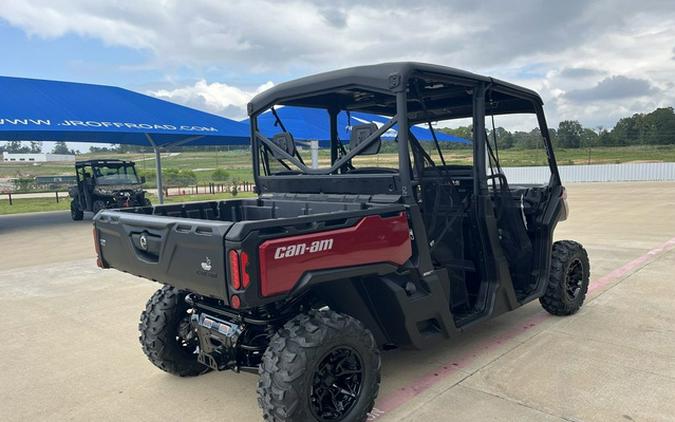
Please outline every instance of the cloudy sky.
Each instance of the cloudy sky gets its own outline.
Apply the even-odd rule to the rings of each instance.
[[[0,74],[6,75],[119,85],[236,119],[245,117],[245,104],[252,95],[274,84],[303,75],[347,66],[397,60],[415,60],[447,65],[493,76],[534,88],[543,96],[550,126],[556,127],[559,120],[576,119],[590,127],[610,127],[621,117],[675,103],[675,1],[628,0],[560,1],[447,0],[416,2],[394,0],[374,2],[339,0],[290,1],[236,0],[3,0],[0,9],[0,37],[3,53]]]

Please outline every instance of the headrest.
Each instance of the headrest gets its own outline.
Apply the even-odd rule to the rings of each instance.
[[[367,139],[379,129],[375,123],[366,123],[352,126],[349,146],[351,151],[353,150]],[[373,142],[363,150],[359,155],[374,155],[379,153],[381,144],[381,138],[377,137]]]
[[[282,132],[274,135],[271,140],[275,144],[292,156],[294,155],[296,150],[295,143],[294,139],[291,133],[286,132]],[[285,158],[286,157],[277,156],[277,154],[273,152],[273,157],[279,159]]]

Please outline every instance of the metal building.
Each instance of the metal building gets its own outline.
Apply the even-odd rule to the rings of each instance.
[[[2,152],[2,162],[75,162],[75,155],[67,154],[36,153],[12,153]]]

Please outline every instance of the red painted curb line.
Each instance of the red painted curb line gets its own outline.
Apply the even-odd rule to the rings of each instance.
[[[450,375],[468,366],[482,353],[499,348],[505,343],[539,324],[550,317],[549,313],[541,312],[526,320],[518,326],[487,339],[462,356],[447,362],[432,372],[426,374],[409,384],[379,399],[369,416],[367,421],[374,421],[379,419],[426,391]],[[675,248],[675,237],[643,255],[627,263],[594,281],[588,288],[588,295],[619,280],[627,275],[653,261],[661,255]]]
[[[645,254],[633,260],[614,270],[595,281],[588,287],[588,294],[589,294],[610,284],[630,273],[631,273],[649,263],[661,255],[675,248],[675,238],[672,238],[661,245],[649,251]]]

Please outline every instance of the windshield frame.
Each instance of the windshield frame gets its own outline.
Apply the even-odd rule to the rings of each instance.
[[[92,166],[92,173],[97,185],[139,185],[143,183],[138,175],[134,164],[125,163],[121,164],[111,164],[109,163],[105,164],[101,163],[94,166]],[[97,170],[101,168],[112,169],[118,169],[118,175],[97,175]],[[106,180],[105,177],[114,177],[119,178],[121,175],[132,176],[135,181],[127,180],[128,181],[120,180]],[[120,174],[119,170],[124,169],[124,173]],[[131,172],[128,170],[131,169]]]

